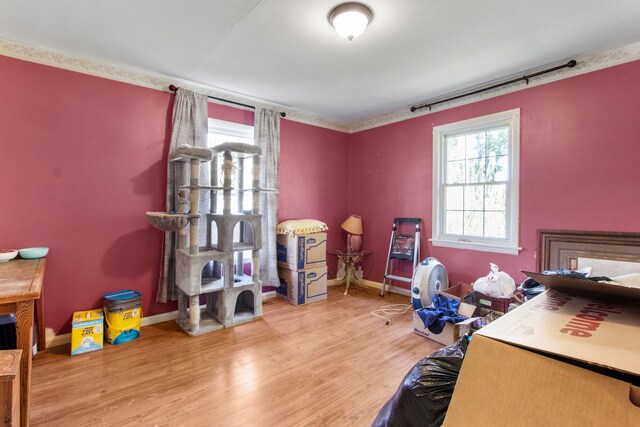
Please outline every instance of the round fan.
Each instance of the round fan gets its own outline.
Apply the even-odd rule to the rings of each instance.
[[[432,298],[438,291],[442,291],[448,288],[448,276],[446,268],[436,259],[432,257],[428,257],[419,264],[414,271],[412,282],[412,302],[414,310],[418,310],[422,308],[429,307],[432,303]]]

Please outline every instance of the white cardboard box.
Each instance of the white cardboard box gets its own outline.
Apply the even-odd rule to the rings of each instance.
[[[327,233],[315,233],[313,234],[294,236],[289,236],[282,234],[277,236],[277,256],[278,266],[285,267],[294,270],[303,270],[326,266],[326,251]]]
[[[327,266],[304,270],[293,270],[282,267],[278,267],[280,285],[276,290],[277,295],[294,305],[301,305],[315,302],[327,299]]]
[[[458,311],[459,314],[468,318],[468,319],[455,324],[447,323],[440,334],[435,334],[425,327],[423,321],[415,311],[413,313],[413,328],[414,332],[434,341],[447,345],[453,344],[455,342],[462,336],[469,332],[471,325],[477,318],[472,317],[476,309],[476,306],[461,302]]]
[[[476,425],[552,426],[640,426],[640,336],[640,302],[637,290],[612,287],[568,281],[564,278],[543,278],[551,289],[503,316],[474,334],[468,349],[444,424],[450,426],[468,425],[471,420]],[[514,396],[531,396],[531,404],[523,404],[513,409]],[[561,289],[567,282],[573,291]],[[584,294],[585,290],[595,290],[592,294]]]

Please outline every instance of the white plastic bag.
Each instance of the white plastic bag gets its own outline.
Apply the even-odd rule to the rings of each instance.
[[[486,277],[482,277],[475,281],[473,286],[474,290],[482,293],[491,297],[506,298],[512,297],[516,289],[515,282],[507,273],[500,271],[497,265],[490,263],[491,271]]]

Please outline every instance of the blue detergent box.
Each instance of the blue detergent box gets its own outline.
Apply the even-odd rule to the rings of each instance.
[[[294,305],[302,305],[327,299],[327,266],[303,270],[293,270],[282,267],[278,267],[278,273],[280,282],[280,286],[276,289],[276,294],[290,303]]]

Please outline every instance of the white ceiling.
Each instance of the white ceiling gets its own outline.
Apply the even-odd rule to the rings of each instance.
[[[640,41],[640,0],[365,0],[374,12],[374,19],[363,35],[350,42],[338,36],[327,20],[328,13],[341,0],[55,0],[0,0],[0,37],[49,48],[91,59],[153,71],[261,99],[338,122],[355,123],[407,108],[412,104],[505,76],[565,60],[576,54],[600,52]]]

